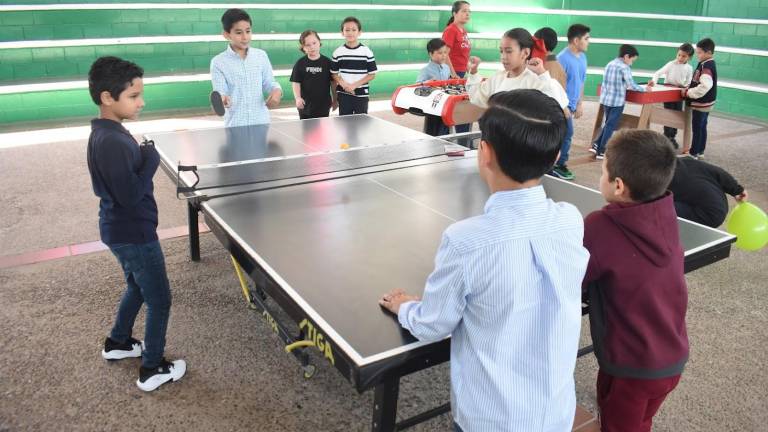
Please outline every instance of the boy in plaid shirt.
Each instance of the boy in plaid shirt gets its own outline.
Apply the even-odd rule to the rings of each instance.
[[[619,49],[618,57],[610,62],[605,69],[600,98],[600,103],[604,111],[604,125],[600,134],[589,151],[593,153],[599,161],[603,159],[607,143],[618,125],[622,115],[625,103],[627,88],[637,91],[645,91],[645,89],[633,81],[630,67],[640,54],[633,45],[623,44]]]

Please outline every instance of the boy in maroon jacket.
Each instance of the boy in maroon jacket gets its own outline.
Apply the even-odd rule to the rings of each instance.
[[[591,254],[583,286],[590,299],[590,326],[599,368],[597,383],[597,400],[600,411],[602,431],[643,432],[651,430],[652,419],[667,395],[676,387],[688,357],[689,349],[685,322],[687,291],[684,275],[684,253],[681,245],[672,194],[666,191],[674,173],[676,156],[671,141],[655,131],[630,129],[618,133],[609,141],[603,162],[600,190],[609,204],[585,218],[584,245]]]

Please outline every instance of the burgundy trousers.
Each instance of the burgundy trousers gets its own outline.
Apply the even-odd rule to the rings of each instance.
[[[651,432],[652,419],[669,393],[676,387],[680,379],[680,375],[659,379],[640,379],[615,377],[607,374],[600,370],[597,379],[597,398],[600,414],[601,432]]]

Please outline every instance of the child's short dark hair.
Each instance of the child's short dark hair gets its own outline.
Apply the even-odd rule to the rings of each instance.
[[[310,29],[307,29],[301,33],[299,40],[300,44],[299,49],[302,53],[303,51],[303,46],[307,37],[313,35],[317,38],[320,43],[321,47],[322,45],[321,40],[318,33],[314,30]]]
[[[440,38],[433,38],[428,42],[426,46],[428,53],[432,54],[447,45],[446,44],[444,40]]]
[[[639,56],[639,52],[638,51],[633,45],[628,44],[624,44],[619,47],[619,51],[618,56],[619,57],[629,56],[630,58]]]
[[[99,57],[92,65],[88,73],[89,88],[89,92],[93,100],[96,105],[101,105],[101,92],[108,91],[112,98],[117,101],[124,90],[129,87],[135,78],[142,78],[144,73],[143,69],[134,63],[112,56]]]
[[[658,198],[664,194],[673,177],[676,163],[676,156],[671,141],[663,135],[655,131],[636,129],[626,129],[616,132],[608,142],[605,155],[607,173],[611,182],[618,177],[626,184],[630,192],[630,198],[636,202],[647,202]]]
[[[521,51],[526,48],[532,51],[534,44],[533,37],[526,29],[522,28],[513,28],[504,33],[503,36],[505,38],[516,40],[519,46]]]
[[[342,22],[340,28],[343,32],[344,24],[349,23],[351,22],[356,24],[359,31],[360,31],[362,30],[362,26],[360,20],[353,16],[347,16]]]
[[[683,43],[683,44],[679,46],[678,50],[688,55],[689,57],[693,55],[694,51],[694,50],[693,46],[689,43]]]
[[[697,42],[696,46],[702,50],[709,53],[714,53],[715,49],[715,44],[713,40],[709,38],[704,38]]]
[[[233,8],[226,11],[221,18],[222,25],[225,32],[230,32],[233,26],[238,22],[242,21],[246,21],[252,25],[252,21],[248,13],[241,9]]]
[[[556,47],[558,43],[557,34],[555,30],[549,27],[545,27],[538,30],[533,34],[535,38],[543,40],[547,51],[552,52]]]
[[[590,27],[582,24],[577,23],[570,26],[567,31],[567,38],[568,42],[570,42],[577,38],[581,38],[591,31]]]
[[[488,102],[489,107],[479,121],[482,139],[494,149],[502,172],[517,182],[523,182],[541,177],[550,170],[554,164],[566,131],[566,120],[562,109],[554,99],[537,90],[527,89],[519,89],[493,94]]]

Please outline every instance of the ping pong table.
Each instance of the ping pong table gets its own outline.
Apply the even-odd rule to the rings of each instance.
[[[420,342],[400,327],[396,319],[377,305],[380,295],[398,286],[421,295],[443,232],[454,221],[482,213],[489,192],[477,173],[475,152],[456,146],[455,142],[466,144],[467,136],[436,138],[366,115],[296,121],[276,122],[270,125],[192,130],[148,134],[144,139],[153,142],[161,156],[163,170],[177,183],[178,194],[188,200],[191,258],[199,260],[198,212],[203,212],[207,225],[257,287],[252,292],[244,288],[246,298],[265,318],[301,363],[306,378],[315,373],[307,350],[314,350],[333,365],[360,392],[374,388],[372,431],[400,430],[450,410],[446,404],[397,423],[397,407],[400,377],[449,360],[449,338],[436,342]],[[685,249],[686,272],[728,257],[734,237],[728,233],[679,219],[680,233]],[[550,199],[574,203],[584,215],[605,205],[599,192],[545,175],[542,183]],[[264,300],[269,296],[298,326],[278,322]]]

